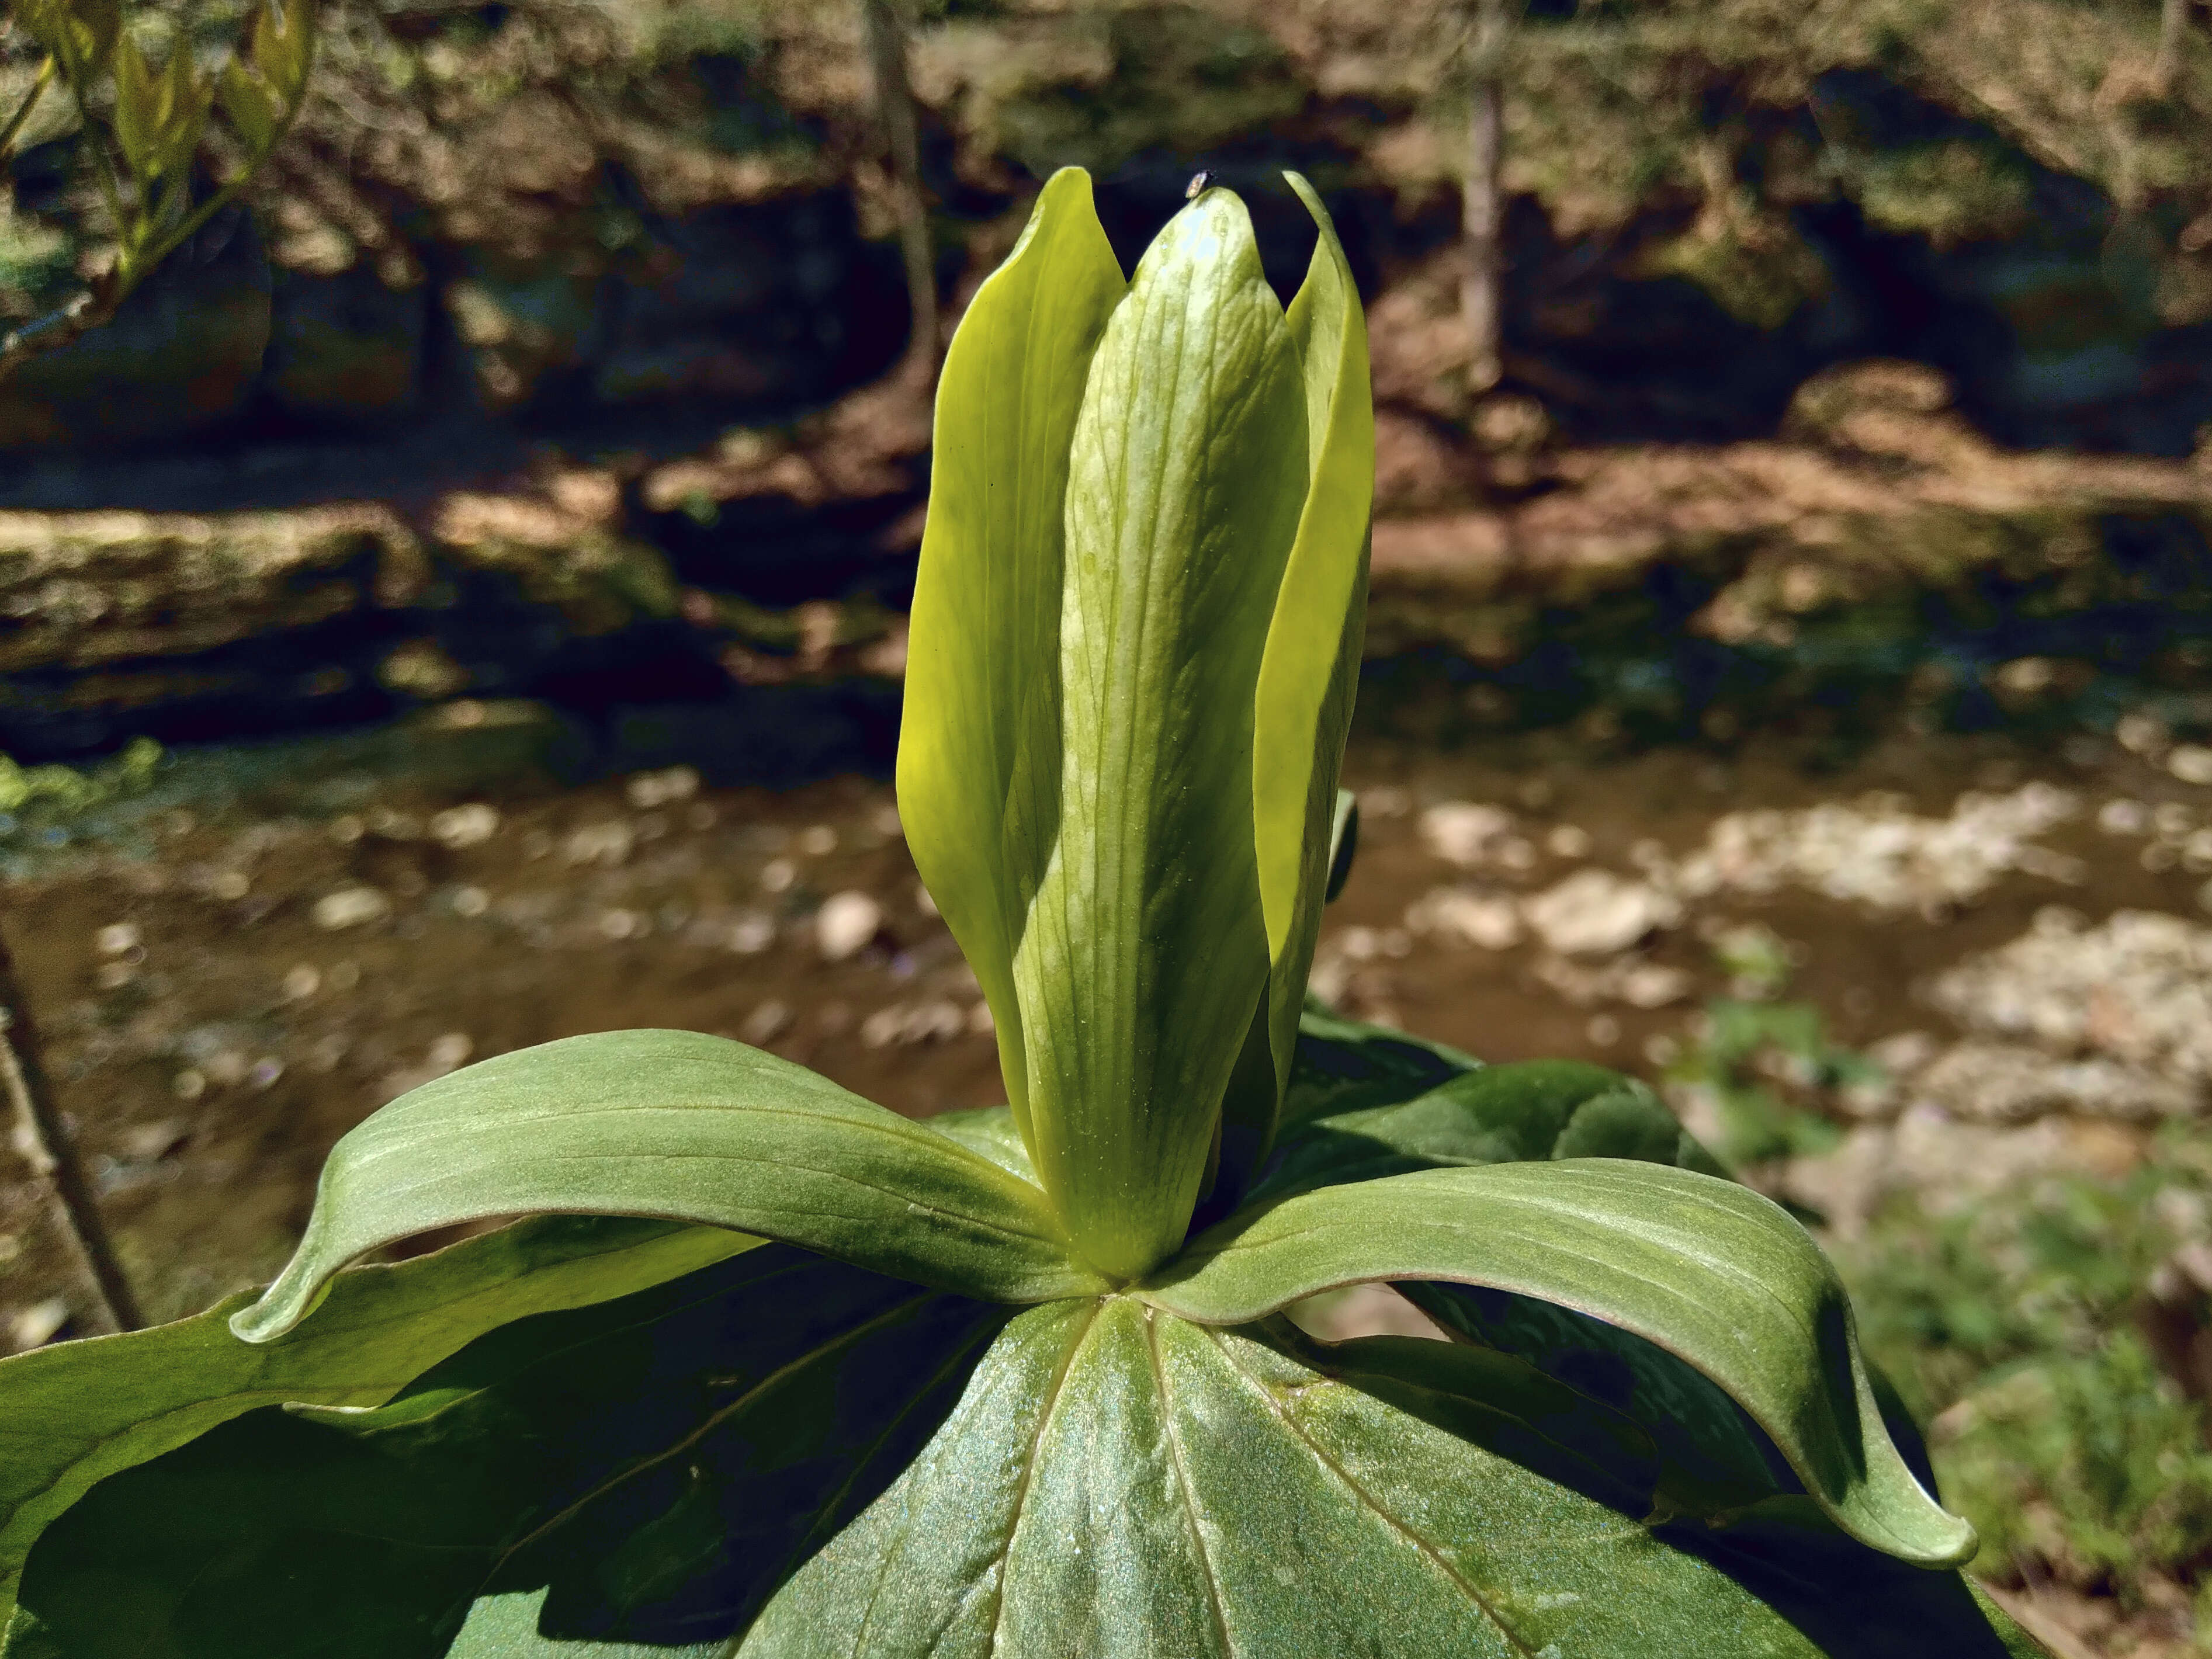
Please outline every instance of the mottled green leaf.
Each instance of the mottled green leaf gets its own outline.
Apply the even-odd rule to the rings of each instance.
[[[1306,490],[1305,399],[1293,340],[1263,276],[1245,209],[1229,191],[1209,190],[1176,216],[1151,245],[1096,354],[1073,441],[1060,641],[1064,739],[1058,839],[1015,957],[1030,1073],[1030,1139],[1040,1176],[1062,1210],[1079,1254],[1110,1276],[1140,1273],[1178,1245],[1198,1194],[1229,1074],[1267,980],[1268,954],[1254,846],[1251,789],[1255,690],[1269,622]]]
[[[541,1592],[485,1597],[477,1601],[447,1652],[447,1659],[726,1659],[728,1643],[717,1641],[679,1647],[625,1642],[599,1643],[564,1640],[543,1635],[538,1629],[539,1613],[546,1596]]]
[[[1655,1510],[1659,1462],[1636,1425],[1506,1357],[1435,1343],[1378,1338],[1328,1351],[1282,1331],[1206,1329],[1115,1299],[1031,1310],[1011,1324],[972,1377],[960,1407],[903,1477],[777,1595],[739,1652],[749,1659],[1403,1659],[1407,1656],[1596,1659],[2002,1659],[2030,1652],[1979,1606],[1960,1576],[1908,1567],[1837,1534],[1815,1515],[1728,1528],[1670,1522]]]
[[[1000,1301],[1038,1301],[1100,1288],[1097,1275],[1070,1261],[1046,1195],[997,1164],[797,1066],[738,1042],[694,1032],[635,1030],[578,1036],[499,1056],[420,1087],[380,1109],[340,1140],[325,1165],[307,1232],[283,1275],[233,1327],[249,1340],[267,1340],[306,1317],[321,1285],[344,1263],[398,1238],[487,1216],[545,1211],[639,1215],[702,1222],[789,1242],[886,1273]]]
[[[5,1617],[25,1556],[45,1528],[104,1476],[165,1454],[223,1421],[282,1401],[361,1407],[380,1404],[422,1372],[491,1328],[516,1318],[621,1296],[754,1248],[758,1241],[720,1230],[623,1219],[563,1217],[528,1220],[401,1265],[364,1267],[340,1276],[313,1325],[263,1346],[238,1342],[225,1322],[252,1298],[237,1296],[193,1318],[133,1334],[58,1345],[0,1362],[0,1620]]]
[[[479,1598],[546,1593],[534,1608],[537,1631],[561,1641],[687,1648],[727,1640],[794,1569],[891,1483],[944,1419],[1008,1311],[774,1245],[613,1303],[528,1319],[488,1334],[374,1411],[265,1410],[237,1419],[175,1452],[103,1482],[42,1538],[25,1572],[21,1601],[31,1631],[7,1659],[438,1659]],[[486,1625],[517,1640],[511,1601]]]
[[[994,1015],[1006,1083],[1018,1120],[1025,1115],[1028,1076],[1012,958],[1051,851],[1060,808],[1060,696],[1057,675],[1069,453],[1091,356],[1126,283],[1093,210],[1087,174],[1066,167],[1049,179],[1012,253],[981,285],[951,340],[939,384],[928,513],[913,603],[896,780],[902,826],[919,872],[981,983]]]
[[[1484,1287],[1413,1280],[1399,1286],[1413,1304],[1456,1339],[1517,1358],[1628,1418],[1646,1432],[1666,1462],[1675,1501],[1698,1514],[1741,1508],[1771,1497],[1803,1492],[1802,1486],[1771,1441],[1724,1390],[1675,1356],[1629,1331],[1553,1303]]]
[[[1768,1436],[1718,1387],[1681,1359],[1631,1332],[1554,1304],[1491,1289],[1431,1281],[1408,1281],[1396,1288],[1454,1339],[1513,1356],[1630,1418],[1650,1437],[1668,1465],[1670,1487],[1685,1508],[1701,1514],[1740,1508],[1767,1498],[1803,1493],[1803,1486]],[[1936,1484],[1920,1431],[1880,1372],[1869,1369],[1882,1420],[1915,1477],[1933,1493]]]
[[[1302,176],[1285,175],[1314,217],[1319,236],[1307,276],[1287,312],[1286,324],[1299,357],[1306,402],[1311,478],[1267,633],[1257,689],[1252,754],[1255,849],[1270,963],[1262,1018],[1270,1064],[1256,1079],[1248,1067],[1229,1095],[1223,1123],[1222,1177],[1230,1194],[1242,1193],[1271,1147],[1329,879],[1341,757],[1357,685],[1364,635],[1370,520],[1375,470],[1375,437],[1364,317],[1350,268],[1321,199]]]
[[[1852,1536],[1907,1560],[1944,1565],[1968,1559],[1975,1546],[1972,1527],[1944,1511],[1915,1480],[1887,1433],[1856,1346],[1850,1304],[1832,1268],[1802,1227],[1768,1200],[1723,1179],[1660,1165],[1606,1158],[1425,1170],[1310,1192],[1231,1219],[1194,1241],[1144,1292],[1156,1306],[1210,1324],[1243,1324],[1325,1289],[1365,1281],[1436,1279],[1486,1285],[1561,1304],[1622,1327],[1676,1354],[1727,1391],[1773,1440],[1811,1494]]]

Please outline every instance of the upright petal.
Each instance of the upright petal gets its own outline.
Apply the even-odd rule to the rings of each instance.
[[[1058,837],[1015,960],[1029,1068],[1030,1127],[1039,1176],[1060,1204],[1079,1254],[1111,1275],[1139,1273],[1179,1245],[1200,1188],[1231,1068],[1268,975],[1267,937],[1253,839],[1253,711],[1263,647],[1307,488],[1306,398],[1291,331],[1265,280],[1244,207],[1217,189],[1179,213],[1150,247],[1092,362],[1069,474],[1060,660],[1064,732]]]
[[[1027,1121],[1024,1024],[1012,980],[1012,955],[1053,844],[1060,804],[1058,652],[1068,454],[1091,358],[1126,283],[1094,212],[1087,174],[1067,167],[1048,181],[1019,244],[976,294],[951,343],[939,388],[930,503],[914,602],[896,788],[907,841],[933,897],[976,974],[995,1019],[1003,1072],[1018,1124]]]
[[[1268,1152],[1291,1058],[1328,879],[1338,779],[1357,682],[1363,640],[1375,458],[1374,423],[1364,316],[1346,259],[1320,198],[1300,174],[1285,174],[1314,216],[1319,234],[1307,276],[1288,310],[1287,324],[1300,358],[1310,431],[1311,480],[1269,628],[1257,688],[1253,763],[1254,832],[1270,962],[1267,988],[1224,1110],[1221,1171],[1227,1199],[1241,1190]]]

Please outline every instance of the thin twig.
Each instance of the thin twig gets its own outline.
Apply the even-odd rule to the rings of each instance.
[[[112,319],[122,295],[113,270],[109,270],[61,307],[0,336],[0,381],[33,356],[62,349]]]
[[[145,1322],[121,1267],[54,1098],[43,1062],[42,1047],[3,935],[0,937],[0,1085],[24,1127],[32,1163],[53,1189],[57,1212],[83,1259],[109,1322],[119,1332],[141,1328]]]
[[[0,127],[0,162],[12,159],[16,141],[26,122],[56,75],[56,60],[50,53],[43,61],[30,89],[3,127]]]

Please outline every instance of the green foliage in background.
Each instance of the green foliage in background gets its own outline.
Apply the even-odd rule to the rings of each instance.
[[[1701,1101],[1719,1154],[1733,1164],[1750,1165],[1832,1151],[1841,1139],[1841,1130],[1821,1107],[1842,1090],[1880,1086],[1886,1076],[1881,1067],[1853,1048],[1830,1039],[1822,1011],[1809,1002],[1782,1000],[1795,973],[1794,948],[1762,925],[1750,924],[1726,929],[1711,942],[1715,965],[1728,974],[1733,995],[1711,1000],[1688,1026],[1687,1040],[1664,1067],[1663,1082],[1678,1097]]]
[[[2176,1370],[2205,1380],[2212,1299],[2190,1273],[2212,1237],[2212,1145],[2195,1126],[2175,1126],[2137,1171],[2118,1182],[2063,1176],[2014,1186],[1966,1207],[1932,1216],[1908,1200],[1893,1205],[1843,1256],[1863,1300],[1864,1338],[1916,1412],[1933,1425],[1933,1453],[1948,1498],[1977,1522],[1984,1540],[1978,1568],[2016,1582],[2053,1581],[2141,1606],[2161,1587],[2193,1583],[2212,1559],[2212,1466],[2203,1403],[2185,1395]]]
[[[161,744],[143,736],[130,740],[117,755],[93,768],[82,769],[58,764],[25,767],[9,756],[0,753],[0,839],[49,823],[64,823],[96,807],[146,792],[164,757]]]
[[[1807,1103],[1808,1097],[1858,1085],[1879,1084],[1884,1073],[1856,1051],[1830,1040],[1820,1010],[1808,1003],[1717,999],[1708,1004],[1687,1047],[1665,1070],[1670,1085],[1698,1091],[1711,1102],[1722,1128],[1716,1150],[1732,1163],[1753,1164],[1831,1151],[1841,1136],[1834,1123]]]
[[[75,338],[112,316],[120,301],[233,198],[272,152],[303,106],[316,40],[310,0],[260,0],[236,49],[205,62],[189,36],[173,32],[158,69],[118,0],[16,0],[9,19],[35,46],[39,66],[24,97],[0,119],[0,161],[5,161],[48,93],[71,100],[117,250],[112,261],[64,307],[0,338],[0,374],[30,355]],[[223,153],[230,177],[213,191],[199,188],[202,151],[213,141]]]
[[[1349,824],[1336,788],[1361,635],[1374,456],[1364,318],[1320,198],[1293,174],[1319,231],[1306,282],[1286,309],[1263,280],[1245,207],[1225,190],[1202,190],[1123,279],[1076,170],[1049,181],[1021,242],[974,299],[945,362],[899,762],[900,812],[916,861],[992,1002],[1011,1104],[912,1122],[746,1045],[688,1031],[605,1032],[497,1056],[402,1096],[338,1143],[294,1261],[252,1305],[0,1362],[0,1577],[6,1659],[707,1656],[1429,1655],[2026,1656],[2035,1649],[1956,1571],[1977,1539],[1916,1476],[1917,1436],[1886,1414],[1834,1268],[1795,1220],[1717,1169],[1649,1091],[1588,1065],[1500,1066],[1305,1009],[1306,971]],[[1285,1314],[1315,1294],[1371,1282],[1405,1285],[1455,1340],[1313,1342]],[[423,1231],[521,1214],[538,1217],[395,1269],[348,1265]]]

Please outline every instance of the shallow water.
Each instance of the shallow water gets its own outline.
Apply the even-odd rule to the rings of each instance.
[[[50,1039],[49,1062],[150,1311],[173,1317],[273,1273],[305,1219],[316,1170],[334,1139],[388,1097],[466,1060],[577,1032],[640,1025],[695,1027],[755,1041],[901,1111],[917,1114],[1003,1098],[975,983],[915,882],[886,781],[852,776],[784,792],[703,787],[682,768],[558,787],[485,735],[421,731],[360,744],[190,759],[68,846],[16,857],[4,920]],[[1839,1042],[1856,1047],[1921,1030],[1939,1051],[1962,1033],[1929,999],[1935,975],[2032,931],[2139,910],[2195,920],[2212,860],[2212,790],[2156,734],[2131,732],[2143,754],[2092,733],[2031,746],[2000,734],[1898,734],[1849,755],[1781,738],[1609,756],[1553,732],[1437,748],[1362,735],[1346,764],[1364,809],[1358,866],[1324,931],[1316,981],[1345,1009],[1501,1060],[1578,1054],[1653,1078],[1693,1039],[1701,1006],[1743,985],[1729,931],[1751,923]],[[26,1165],[9,1156],[0,1195],[0,1334],[34,1335],[59,1312],[90,1329],[84,1297]],[[2144,1112],[2091,1103],[2045,1137],[2051,1155],[2121,1168],[2146,1144]],[[1945,1113],[1905,1090],[1857,1109],[1873,1124]],[[2168,1107],[2195,1111],[2202,1079],[2179,1077]]]

